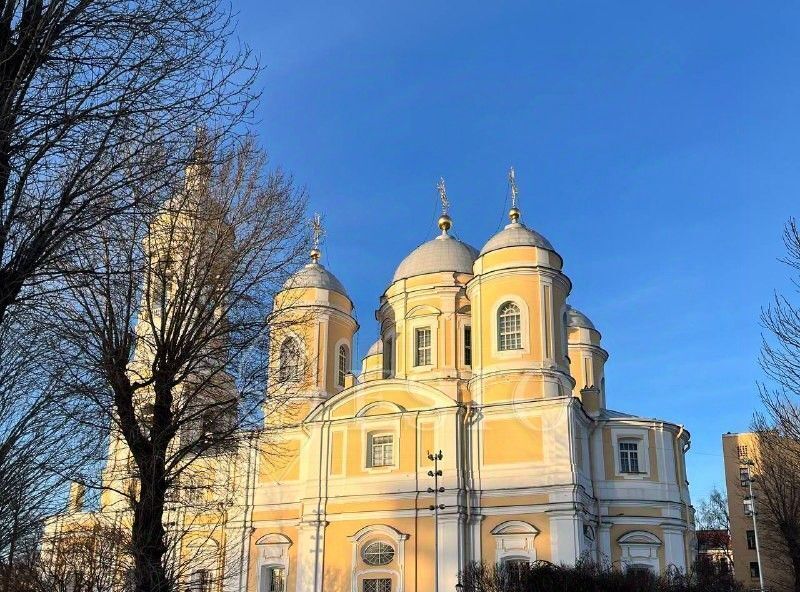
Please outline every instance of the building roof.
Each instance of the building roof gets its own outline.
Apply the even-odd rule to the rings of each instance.
[[[371,345],[365,357],[368,357],[374,355],[383,353],[383,342],[380,338]]]
[[[443,232],[440,236],[424,243],[412,251],[397,267],[393,277],[393,282],[398,280],[425,274],[440,272],[473,273],[473,264],[478,255],[478,251],[473,247]]]
[[[567,327],[578,327],[596,330],[595,326],[589,318],[585,314],[569,305],[567,305],[566,315],[567,319]]]
[[[343,295],[349,297],[342,283],[329,271],[320,263],[312,262],[307,264],[290,277],[284,284],[284,289],[297,288],[318,288],[333,291]]]
[[[519,221],[513,221],[490,239],[483,247],[479,253],[482,255],[492,251],[507,247],[526,246],[531,246],[554,251],[552,244],[542,235],[534,230],[530,229]]]

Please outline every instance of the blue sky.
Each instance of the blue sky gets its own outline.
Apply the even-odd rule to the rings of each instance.
[[[696,503],[715,484],[722,485],[721,434],[746,429],[757,402],[759,312],[774,290],[787,287],[787,269],[779,263],[781,226],[790,215],[798,215],[800,116],[800,5],[741,2],[602,3],[542,2],[327,2],[236,0],[241,38],[256,51],[265,67],[257,130],[274,163],[289,169],[311,194],[311,207],[323,213],[328,230],[323,260],[349,288],[360,320],[359,354],[377,337],[373,311],[398,262],[419,243],[434,236],[438,204],[435,185],[440,175],[447,179],[456,236],[479,248],[506,220],[506,170],[511,163],[517,170],[524,221],[548,237],[563,257],[574,286],[570,301],[594,320],[611,355],[606,369],[609,407],[686,424],[693,435],[688,474]]]

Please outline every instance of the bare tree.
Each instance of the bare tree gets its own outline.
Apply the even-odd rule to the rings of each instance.
[[[0,323],[14,305],[56,288],[50,282],[65,270],[57,262],[99,228],[102,221],[153,193],[160,194],[182,169],[188,152],[185,145],[197,125],[236,126],[250,108],[253,68],[247,51],[234,44],[230,17],[217,0],[6,0],[0,7]]]
[[[73,268],[97,270],[90,278],[72,282],[62,304],[65,320],[59,357],[74,357],[64,383],[74,385],[76,395],[99,413],[98,425],[108,424],[113,458],[129,450],[137,474],[132,488],[113,482],[103,484],[128,497],[133,508],[131,544],[136,592],[161,592],[170,589],[168,546],[164,518],[169,504],[186,507],[209,496],[193,494],[214,483],[215,474],[204,461],[213,456],[235,455],[245,427],[260,427],[272,360],[270,338],[282,325],[272,312],[273,298],[297,264],[308,239],[303,223],[304,195],[281,170],[265,173],[265,157],[250,138],[229,149],[200,134],[194,162],[187,171],[184,187],[155,211],[138,207],[107,221],[97,232],[99,239],[73,255]],[[285,376],[288,391],[292,389],[292,376]]]
[[[128,553],[129,533],[120,525],[101,515],[85,514],[79,523],[59,523],[60,518],[55,518],[49,533],[40,542],[43,552],[28,553],[25,558],[6,572],[6,579],[13,582],[12,591],[17,592],[116,592],[127,589],[131,572]]]
[[[11,563],[19,553],[20,533],[34,533],[44,514],[55,511],[64,477],[75,478],[86,455],[69,454],[94,448],[76,446],[87,428],[105,429],[88,420],[67,395],[62,360],[46,354],[63,346],[52,333],[54,313],[50,306],[67,283],[73,287],[94,271],[90,257],[79,267],[79,254],[101,232],[109,233],[130,210],[153,208],[173,192],[191,154],[196,127],[210,125],[227,136],[248,117],[254,96],[253,83],[257,68],[248,51],[235,38],[229,6],[217,0],[9,0],[0,4],[0,561]]]
[[[714,486],[707,499],[702,499],[696,510],[695,522],[699,547],[705,547],[710,551],[722,554],[722,558],[726,560],[728,566],[732,565],[733,557],[730,545],[730,523],[727,496]]]
[[[765,412],[754,417],[753,429],[757,434],[758,449],[754,468],[759,521],[764,523],[764,545],[794,578],[789,589],[800,592],[800,407],[797,400],[800,395],[800,309],[789,296],[777,293],[762,313],[762,324],[766,331],[763,341],[760,362],[770,382],[759,386]],[[795,220],[791,218],[784,229],[784,241],[787,253],[783,261],[796,273],[792,279],[796,293],[800,288],[800,231]]]
[[[30,340],[26,334],[38,322],[27,314],[23,327],[21,315],[16,315],[0,327],[0,566],[4,567],[4,576],[0,581],[0,590],[14,590],[8,578],[19,561],[23,561],[37,546],[42,524],[46,517],[61,509],[62,499],[56,494],[69,479],[80,475],[96,457],[101,443],[78,419],[83,412],[59,385],[63,363],[52,366],[46,363],[46,339]]]

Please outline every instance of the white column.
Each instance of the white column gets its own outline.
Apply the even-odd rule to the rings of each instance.
[[[598,554],[599,552],[598,562],[607,566],[611,565],[612,559],[611,536],[611,530],[612,524],[607,522],[600,522],[597,535]]]
[[[439,572],[438,585],[438,592],[452,592],[458,582],[459,571],[463,569],[465,553],[464,544],[465,544],[463,516],[459,514],[439,515],[438,524],[438,568]]]
[[[684,533],[684,529],[677,527],[663,526],[665,558],[665,570],[673,566],[685,572],[687,568],[686,561],[686,549]]]
[[[298,529],[298,544],[296,578],[296,590],[301,590],[305,592],[319,592],[322,588],[322,576],[324,541],[324,535],[327,522],[314,520],[303,522]]]
[[[581,521],[573,510],[550,513],[551,556],[553,563],[572,565],[579,559],[582,551],[583,534]]]

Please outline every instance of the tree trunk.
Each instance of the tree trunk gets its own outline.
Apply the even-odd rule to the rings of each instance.
[[[800,550],[796,546],[790,549],[792,565],[793,587],[794,592],[800,592]]]
[[[165,470],[163,456],[152,455],[156,457],[148,460],[141,472],[139,499],[135,503],[132,533],[132,544],[135,556],[135,592],[170,592],[171,588],[164,563],[164,558],[166,553],[165,532],[162,522],[165,503],[166,481],[164,476]]]

